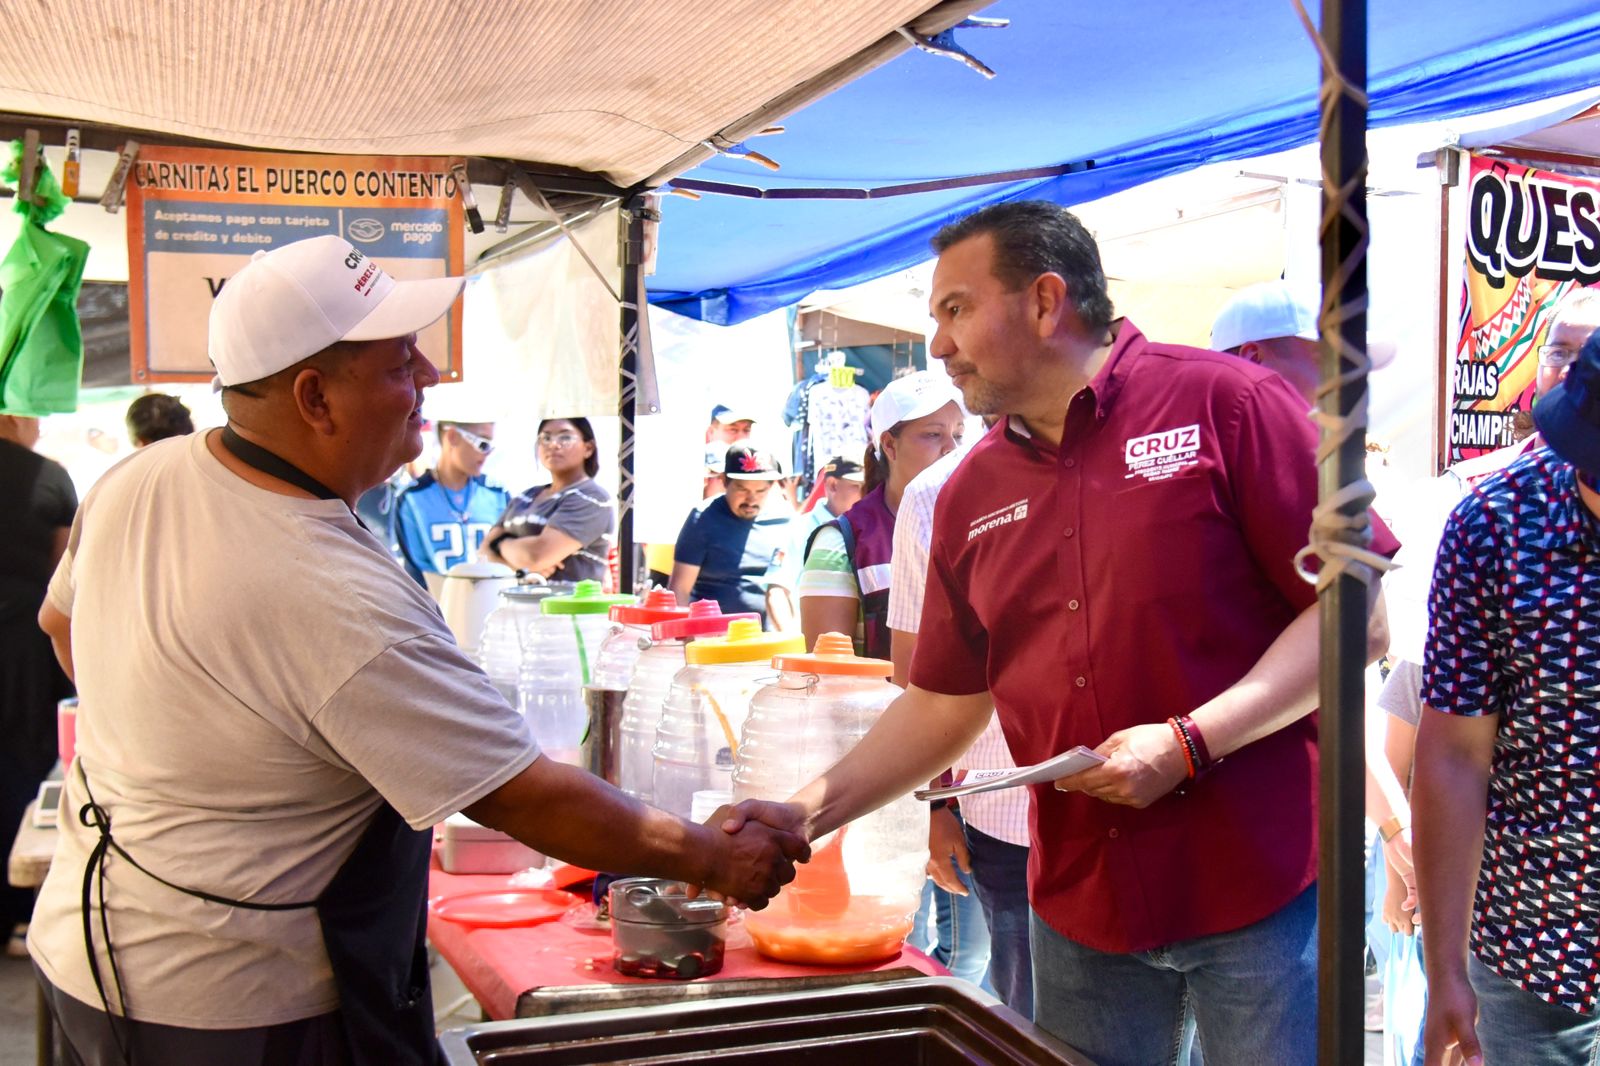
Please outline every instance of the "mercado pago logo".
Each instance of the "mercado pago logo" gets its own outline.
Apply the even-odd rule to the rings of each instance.
[[[1471,183],[1468,214],[1468,254],[1477,269],[1494,288],[1502,287],[1508,277],[1519,278],[1534,274],[1556,281],[1575,280],[1586,286],[1600,280],[1600,188],[1576,183],[1570,178],[1533,172],[1515,173],[1496,167],[1477,172]]]
[[[1192,425],[1157,431],[1128,439],[1125,444],[1126,480],[1140,477],[1148,481],[1157,481],[1171,478],[1184,468],[1198,463],[1203,431],[1197,423]]]

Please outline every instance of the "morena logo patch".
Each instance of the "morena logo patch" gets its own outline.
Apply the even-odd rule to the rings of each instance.
[[[1024,520],[1028,516],[1029,500],[1025,499],[997,509],[971,522],[967,536],[968,543],[981,535],[1000,527]]]

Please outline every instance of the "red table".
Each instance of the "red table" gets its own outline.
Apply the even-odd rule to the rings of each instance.
[[[526,991],[543,987],[636,984],[658,986],[666,982],[626,977],[611,969],[612,946],[608,932],[581,928],[559,920],[526,927],[478,929],[429,914],[428,939],[458,975],[491,1020],[515,1018],[518,999]],[[874,964],[851,967],[804,966],[773,961],[760,956],[751,946],[729,947],[721,972],[699,981],[720,981],[743,978],[799,978],[911,967],[924,974],[944,977],[949,971],[916,949],[905,947],[899,956]],[[510,888],[509,875],[452,875],[440,869],[436,855],[430,874],[430,899]],[[583,903],[588,897],[573,895],[574,903]]]

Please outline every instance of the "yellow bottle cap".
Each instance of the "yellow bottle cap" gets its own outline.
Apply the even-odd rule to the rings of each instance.
[[[801,634],[788,635],[762,632],[759,621],[749,618],[738,618],[729,624],[726,635],[721,637],[708,637],[695,640],[685,646],[685,662],[691,665],[724,664],[752,662],[768,660],[778,655],[800,653],[804,651],[804,638]]]

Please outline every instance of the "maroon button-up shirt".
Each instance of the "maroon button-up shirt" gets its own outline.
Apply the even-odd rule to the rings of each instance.
[[[1316,594],[1294,571],[1293,556],[1305,544],[1316,499],[1315,432],[1302,399],[1278,376],[1236,356],[1149,342],[1125,319],[1104,368],[1070,403],[1059,453],[1003,422],[979,442],[938,500],[925,606],[910,680],[919,687],[948,695],[991,691],[1011,750],[1020,766],[1039,762],[1080,744],[1095,747],[1119,729],[1188,713],[1238,681]],[[1280,909],[1316,879],[1317,728],[1313,714],[1231,754],[1209,776],[1141,811],[1035,785],[1029,879],[1034,911],[1065,937],[1101,951],[1128,952],[1244,927]],[[1391,554],[1398,544],[1380,526],[1373,548]]]

